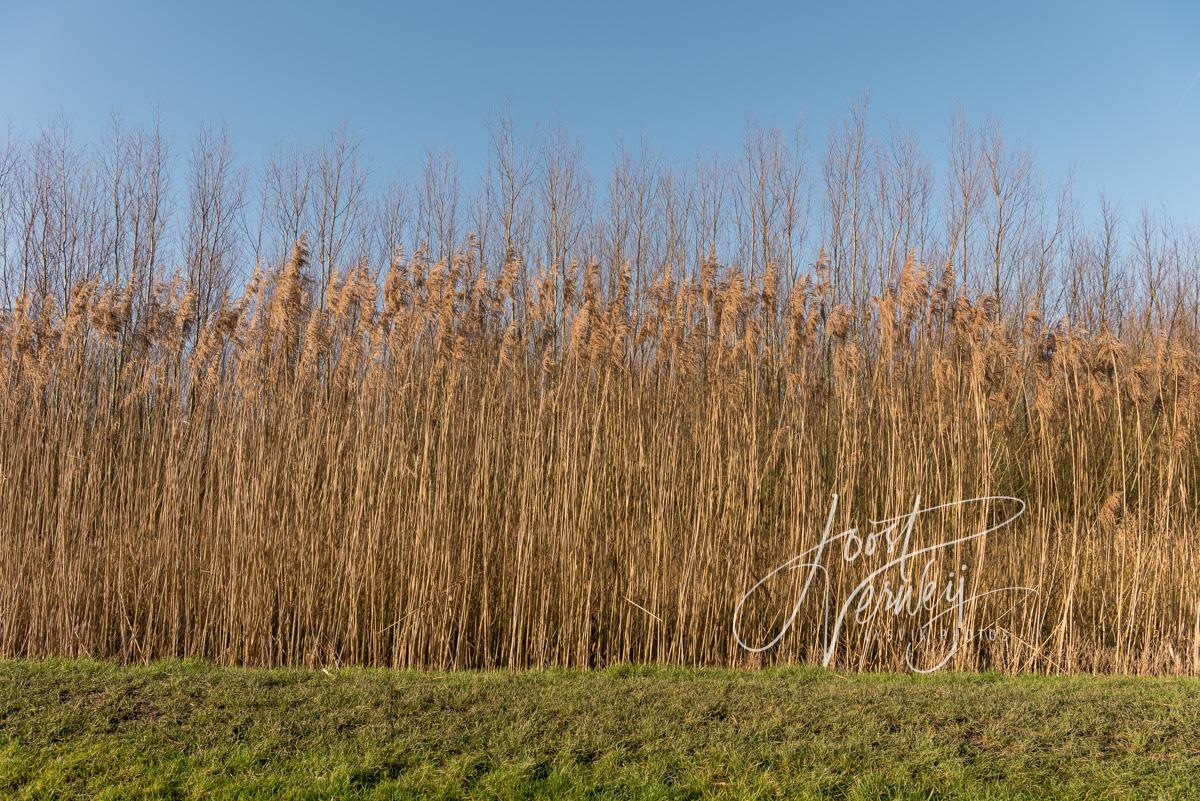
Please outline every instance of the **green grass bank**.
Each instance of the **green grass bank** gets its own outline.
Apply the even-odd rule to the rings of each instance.
[[[922,799],[1200,799],[1200,681],[1189,679],[967,675],[844,675],[812,669],[737,671],[620,667],[597,672],[437,673],[372,670],[230,669],[187,661],[129,667],[88,661],[0,662],[0,797],[22,799]]]

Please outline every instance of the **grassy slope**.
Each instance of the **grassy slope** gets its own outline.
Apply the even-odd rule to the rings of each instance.
[[[843,675],[805,669],[745,672],[623,668],[597,672],[453,673],[223,669],[189,662],[129,668],[90,662],[0,662],[0,798],[676,798],[1200,798],[1200,681],[1074,677]]]

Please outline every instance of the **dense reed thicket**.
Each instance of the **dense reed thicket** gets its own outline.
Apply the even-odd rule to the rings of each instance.
[[[738,602],[759,579],[818,541],[835,492],[834,531],[907,512],[918,494],[927,505],[992,495],[1022,498],[1028,511],[1002,529],[933,556],[940,577],[967,564],[976,592],[1026,586],[1037,593],[989,596],[964,606],[963,630],[1003,632],[962,642],[948,664],[1009,670],[1200,671],[1200,588],[1195,497],[1200,378],[1189,250],[1143,214],[1140,241],[1102,206],[1099,225],[1079,223],[1064,195],[1049,214],[1027,163],[978,130],[954,128],[946,202],[928,203],[933,174],[915,151],[871,142],[855,113],[830,139],[818,201],[806,204],[803,159],[770,132],[751,132],[741,161],[679,177],[642,159],[619,161],[602,213],[558,133],[520,159],[509,127],[497,126],[494,173],[482,184],[477,233],[456,237],[449,163],[428,159],[413,224],[369,213],[345,137],[291,172],[274,165],[262,186],[291,173],[302,194],[277,193],[278,237],[297,234],[287,256],[260,259],[244,286],[220,278],[256,241],[215,199],[229,198],[208,139],[200,138],[174,279],[163,267],[167,225],[141,179],[93,226],[38,210],[57,184],[32,145],[14,150],[7,201],[6,280],[12,303],[0,321],[0,653],[142,659],[181,655],[260,665],[345,663],[453,667],[605,664],[616,660],[722,664],[822,659],[822,613],[814,590],[776,647],[755,655],[739,646],[732,629]],[[854,668],[901,668],[917,617],[885,615],[843,630],[832,664]],[[787,572],[743,609],[742,631],[760,643],[780,628],[798,597],[798,573]],[[922,525],[924,541],[945,540],[996,521],[995,505],[946,510]],[[865,577],[862,564],[829,560],[820,585],[839,600]],[[126,152],[127,176],[155,162],[140,149]],[[264,200],[257,236],[272,225]],[[387,192],[375,210],[403,205]]]

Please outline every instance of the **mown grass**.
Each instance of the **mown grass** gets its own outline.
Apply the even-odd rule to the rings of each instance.
[[[704,798],[971,799],[1199,798],[1200,792],[1200,682],[1189,679],[972,675],[839,674],[803,668],[751,672],[618,667],[601,671],[453,672],[220,668],[196,662],[168,662],[133,668],[86,661],[0,662],[0,796],[25,799],[98,798],[378,799],[593,798],[646,799]]]

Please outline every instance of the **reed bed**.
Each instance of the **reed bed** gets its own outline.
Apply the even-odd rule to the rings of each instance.
[[[1001,311],[995,297],[956,286],[952,264],[931,270],[910,256],[896,280],[862,305],[835,302],[827,261],[788,277],[771,264],[752,274],[707,258],[685,270],[662,269],[635,298],[628,265],[573,264],[561,272],[527,268],[516,256],[489,266],[470,238],[445,261],[400,253],[378,272],[365,262],[334,273],[322,292],[312,277],[304,236],[284,262],[255,276],[201,323],[184,281],[162,282],[139,304],[130,283],[82,281],[64,304],[25,294],[0,323],[0,654],[27,657],[62,655],[138,661],[177,656],[263,666],[348,664],[449,668],[595,666],[619,661],[733,665],[821,661],[821,615],[814,591],[775,648],[751,654],[733,636],[734,607],[757,579],[817,542],[836,491],[835,529],[907,511],[917,494],[931,504],[994,494],[1022,498],[1028,511],[1010,525],[943,556],[941,569],[969,562],[978,588],[1035,587],[1019,604],[971,604],[966,626],[1001,625],[1006,637],[965,641],[947,664],[955,668],[1054,671],[1200,672],[1200,599],[1195,502],[1200,376],[1195,339],[1186,327],[1085,331],[1066,320],[1044,321],[1037,307]],[[885,617],[845,629],[831,664],[848,670],[904,667],[906,618]],[[744,632],[776,632],[797,596],[794,579],[744,607]],[[832,595],[844,596],[863,576],[860,565],[828,563]],[[937,531],[968,530],[990,515],[959,510],[939,517]]]

